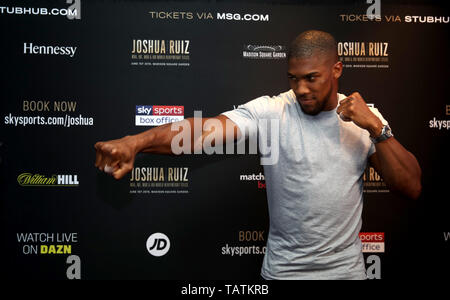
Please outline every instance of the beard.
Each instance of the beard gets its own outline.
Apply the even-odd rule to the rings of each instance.
[[[314,100],[314,105],[309,105],[304,107],[298,99],[298,101],[303,112],[306,114],[314,116],[318,114],[324,110],[324,108],[329,101],[331,95],[332,89],[332,88],[331,84],[326,94],[323,98],[322,100],[317,100],[319,99]]]
[[[303,112],[306,114],[314,116],[320,113],[323,109],[326,103],[326,100],[321,101],[315,100],[315,102],[316,102],[314,106],[311,106],[303,107],[300,101],[300,106]]]

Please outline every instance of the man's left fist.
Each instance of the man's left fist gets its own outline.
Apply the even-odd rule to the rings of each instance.
[[[346,98],[340,101],[336,111],[341,117],[345,121],[352,121],[358,126],[369,131],[369,132],[372,137],[378,137],[381,133],[383,126],[383,124],[380,119],[369,108],[364,100],[358,92],[355,92]]]

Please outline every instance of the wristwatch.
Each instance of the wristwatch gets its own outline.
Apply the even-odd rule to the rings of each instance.
[[[385,140],[389,138],[394,136],[391,129],[389,125],[388,126],[387,124],[383,126],[381,134],[377,137],[374,138],[370,137],[371,141],[375,144]]]

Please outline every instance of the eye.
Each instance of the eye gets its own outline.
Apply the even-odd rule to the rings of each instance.
[[[316,76],[312,75],[308,75],[310,76],[307,76],[308,81],[310,82],[314,82],[316,78]]]
[[[297,81],[297,78],[295,76],[289,75],[288,76],[289,81],[290,80]]]

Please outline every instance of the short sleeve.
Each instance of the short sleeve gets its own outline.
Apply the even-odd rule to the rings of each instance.
[[[370,146],[368,154],[368,158],[369,157],[375,153],[376,152],[376,148],[374,143],[372,142],[370,142]]]
[[[250,136],[257,135],[258,131],[258,120],[265,118],[268,108],[270,97],[266,96],[263,96],[250,101],[242,105],[239,105],[236,109],[225,112],[220,115],[224,115],[234,122],[239,128],[241,132],[245,137],[246,139]]]

